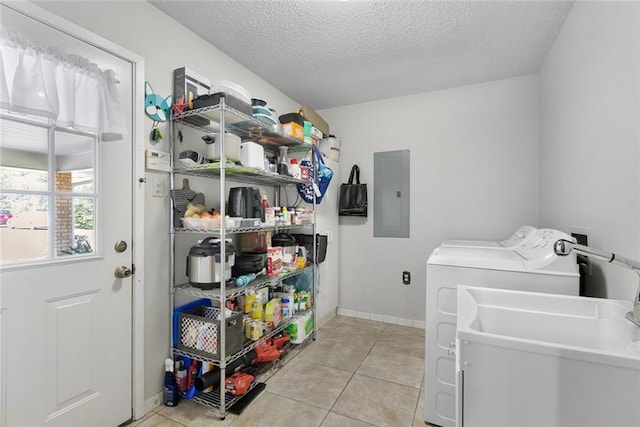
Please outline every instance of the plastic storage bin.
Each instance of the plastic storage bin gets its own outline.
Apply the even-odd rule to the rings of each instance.
[[[179,339],[178,348],[207,358],[220,359],[220,321],[213,317],[218,317],[219,309],[205,306],[198,306],[179,313]],[[232,355],[242,348],[244,339],[243,330],[243,317],[241,312],[237,312],[225,318],[226,332],[225,340],[226,348],[226,356]]]
[[[225,98],[226,105],[239,111],[249,116],[252,116],[252,109],[250,104],[243,99],[233,95],[234,94],[223,93],[223,91],[219,89],[218,93],[214,93],[209,95],[202,95],[195,99],[194,98],[193,105],[194,109],[196,109],[214,106],[220,104],[220,99]]]

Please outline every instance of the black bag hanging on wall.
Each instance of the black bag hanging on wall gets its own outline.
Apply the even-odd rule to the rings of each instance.
[[[340,187],[339,210],[339,216],[356,216],[367,217],[368,206],[367,197],[367,184],[360,184],[360,170],[357,164],[353,164],[349,178],[348,183],[343,183]],[[355,177],[355,184],[354,181],[354,175]]]

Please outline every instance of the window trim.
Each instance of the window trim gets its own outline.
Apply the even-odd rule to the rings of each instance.
[[[100,208],[101,200],[100,192],[98,190],[100,182],[98,166],[100,158],[100,146],[101,138],[98,134],[67,127],[57,126],[53,120],[14,112],[4,109],[0,111],[0,120],[12,121],[45,129],[47,133],[47,190],[30,190],[0,189],[4,193],[31,196],[43,196],[47,198],[48,214],[47,225],[47,248],[45,257],[10,261],[0,261],[0,271],[47,266],[72,262],[87,261],[95,259],[101,259],[100,239],[101,233],[100,222],[96,215]],[[56,244],[55,201],[56,197],[89,197],[94,199],[93,253],[89,254],[77,254],[77,256],[59,256],[56,252]],[[56,132],[63,132],[93,139],[93,154],[92,158],[93,176],[93,193],[55,192],[56,142]]]

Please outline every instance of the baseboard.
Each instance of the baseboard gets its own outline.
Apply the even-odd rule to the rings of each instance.
[[[338,309],[336,308],[321,318],[320,319],[316,319],[317,325],[317,330],[333,318],[335,317]]]
[[[410,319],[392,316],[378,314],[338,308],[336,314],[348,317],[352,317],[361,319],[372,320],[391,324],[395,324],[405,326],[421,329],[425,329],[425,321],[421,321]]]
[[[145,415],[154,410],[160,406],[162,401],[162,392],[161,392],[157,394],[146,400],[145,399],[144,408],[144,413]]]

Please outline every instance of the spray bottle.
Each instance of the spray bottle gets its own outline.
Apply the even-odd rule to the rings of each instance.
[[[174,364],[172,358],[167,358],[165,361],[165,373],[163,389],[163,403],[167,406],[176,406],[178,402],[178,393],[175,382],[174,378],[173,369]]]

